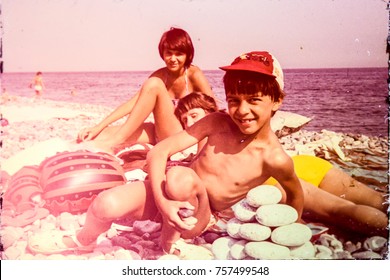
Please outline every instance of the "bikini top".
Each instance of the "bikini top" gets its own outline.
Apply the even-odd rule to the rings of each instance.
[[[188,82],[188,69],[186,66],[184,76],[185,80],[186,94],[187,96],[190,92],[189,93]],[[179,99],[180,98],[175,98],[173,99],[172,100],[172,101],[175,107],[177,106]],[[165,83],[166,85],[167,79],[167,78],[166,76]]]

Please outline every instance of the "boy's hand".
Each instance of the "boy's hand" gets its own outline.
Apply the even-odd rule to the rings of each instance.
[[[192,216],[194,208],[189,202],[185,202],[169,200],[166,200],[160,209],[162,215],[164,219],[167,223],[178,231],[184,231],[193,229],[198,220]],[[191,214],[191,216],[188,215]]]

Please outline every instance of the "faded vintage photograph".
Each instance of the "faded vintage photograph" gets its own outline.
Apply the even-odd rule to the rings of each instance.
[[[293,0],[230,0],[144,0],[129,1],[123,0],[2,0],[1,4],[1,154],[1,260],[243,260],[387,260],[389,232],[388,88],[388,2],[379,0]]]

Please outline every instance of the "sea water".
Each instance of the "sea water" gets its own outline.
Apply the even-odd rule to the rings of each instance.
[[[304,129],[318,131],[325,129],[334,131],[375,136],[388,136],[388,130],[388,73],[386,68],[349,68],[347,69],[288,69],[284,70],[285,78],[285,87],[286,97],[283,103],[281,110],[297,113],[314,119]],[[131,71],[125,72],[53,72],[43,73],[43,78],[46,88],[43,97],[51,100],[96,104],[108,106],[114,108],[132,97],[141,86],[143,82],[152,72],[146,71]],[[11,95],[34,97],[34,90],[28,87],[34,77],[34,73],[2,73],[2,86]],[[219,70],[205,71],[205,75],[208,79],[219,102],[220,108],[226,108],[222,79],[224,72]]]

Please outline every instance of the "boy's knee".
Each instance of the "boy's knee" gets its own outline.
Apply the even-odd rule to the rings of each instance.
[[[191,197],[196,194],[196,179],[191,169],[178,166],[176,166],[167,171],[166,178],[165,193],[172,199],[182,201],[187,200]]]
[[[98,218],[103,220],[107,220],[113,218],[113,214],[115,211],[117,204],[117,198],[116,198],[109,192],[102,192],[97,195],[97,196],[93,201],[91,205],[91,209],[94,216]]]

